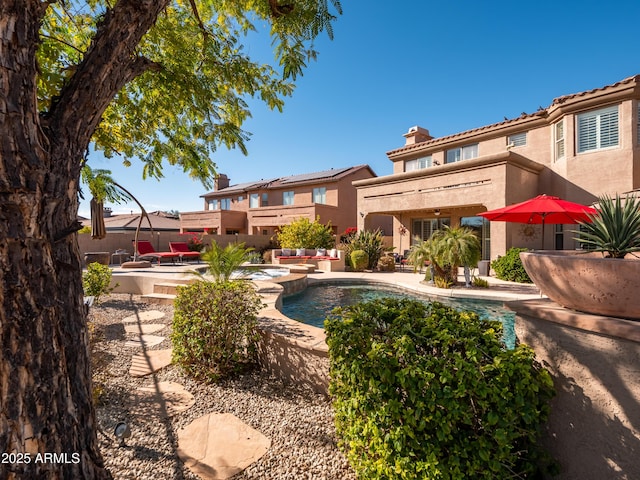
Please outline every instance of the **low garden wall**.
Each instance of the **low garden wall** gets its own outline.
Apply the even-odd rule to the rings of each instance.
[[[517,314],[515,325],[518,340],[531,346],[536,353],[536,357],[552,374],[557,393],[551,404],[551,413],[543,442],[560,464],[561,472],[557,479],[573,480],[640,479],[640,326],[640,322],[577,313],[559,306],[547,299],[507,303]]]

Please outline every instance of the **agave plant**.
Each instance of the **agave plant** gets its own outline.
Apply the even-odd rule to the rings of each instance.
[[[245,243],[231,243],[222,249],[214,240],[210,246],[201,257],[208,265],[208,272],[213,278],[215,282],[226,282],[230,280],[233,274],[237,278],[241,278],[243,275],[241,267],[244,263],[250,261],[253,248],[245,248]]]
[[[580,222],[581,230],[575,232],[580,235],[575,239],[587,249],[591,251],[602,252],[606,258],[623,258],[627,255],[640,251],[640,199],[633,197],[622,199],[617,194],[615,198],[607,196],[599,198],[598,213],[590,216],[591,222]]]

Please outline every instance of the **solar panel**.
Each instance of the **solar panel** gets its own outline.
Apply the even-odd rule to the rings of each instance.
[[[331,178],[336,176],[346,171],[350,170],[351,167],[347,167],[348,168],[333,169],[317,172],[305,174],[295,175],[283,178],[280,183],[283,184],[287,184],[306,181],[323,179],[324,178]]]

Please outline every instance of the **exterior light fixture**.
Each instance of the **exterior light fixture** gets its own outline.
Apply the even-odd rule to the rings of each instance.
[[[119,422],[115,427],[114,432],[115,437],[118,439],[120,447],[126,446],[125,439],[130,437],[131,433],[130,428],[127,423],[123,422]]]
[[[439,216],[441,212],[440,213],[440,209],[435,209],[434,212],[435,215],[438,216]]]
[[[360,218],[364,218],[365,214],[363,212],[359,212],[359,215],[362,217]]]

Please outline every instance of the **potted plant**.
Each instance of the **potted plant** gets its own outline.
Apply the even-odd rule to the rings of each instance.
[[[549,252],[524,252],[520,254],[524,267],[531,278],[544,294],[561,306],[588,313],[614,317],[635,319],[640,320],[640,297],[637,293],[640,287],[640,262],[637,254],[640,250],[640,200],[631,196],[625,199],[618,197],[601,197],[596,207],[599,213],[590,216],[591,222],[581,223],[583,230],[578,232],[577,240],[586,249],[578,253],[565,251]]]

